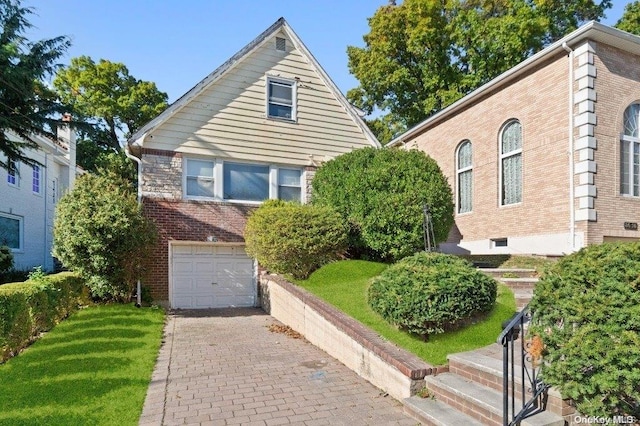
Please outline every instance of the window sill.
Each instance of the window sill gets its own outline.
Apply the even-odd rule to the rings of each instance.
[[[297,120],[295,119],[290,119],[279,117],[267,116],[266,118],[273,121],[286,123],[293,124],[297,124]]]

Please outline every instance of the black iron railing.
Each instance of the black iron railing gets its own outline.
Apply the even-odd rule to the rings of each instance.
[[[525,328],[532,318],[532,314],[527,305],[524,309],[515,315],[504,328],[497,341],[503,346],[503,426],[519,425],[522,420],[546,409],[547,386],[541,379],[539,375],[541,365],[539,359],[530,352],[532,341],[526,338]]]

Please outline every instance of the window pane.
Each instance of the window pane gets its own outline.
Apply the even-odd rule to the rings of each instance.
[[[638,126],[638,120],[640,113],[640,104],[632,104],[625,110],[624,117],[624,134],[630,136],[635,137],[639,137]]]
[[[13,249],[20,249],[20,221],[16,219],[8,218],[0,215],[0,245],[5,245]]]
[[[522,137],[521,124],[517,121],[513,121],[506,126],[503,131],[502,136],[502,154],[505,154],[522,148]]]
[[[292,107],[283,105],[274,104],[270,103],[269,106],[269,117],[278,117],[282,118],[291,119],[292,117]]]
[[[471,167],[472,163],[472,146],[470,142],[466,140],[460,147],[458,153],[458,168],[460,169],[468,167]]]
[[[284,186],[280,186],[279,189],[279,198],[286,201],[296,201],[301,202],[301,187]]]
[[[35,194],[40,192],[40,169],[38,165],[34,165],[33,167],[33,171],[32,178],[33,176],[32,186],[32,190]]]
[[[630,142],[622,140],[621,143],[621,150],[620,171],[621,181],[620,179],[621,186],[620,190],[622,194],[631,194],[629,186],[629,154]]]
[[[502,177],[503,182],[502,183],[502,204],[505,205],[521,202],[522,198],[522,171],[521,154],[517,154],[503,159],[502,164],[502,168],[503,172]]]
[[[194,177],[188,176],[187,179],[187,186],[186,190],[188,196],[209,197],[214,197],[214,190],[213,179],[209,178]]]
[[[187,162],[187,176],[200,176],[213,178],[213,171],[214,165],[213,161],[194,160],[188,159]]]
[[[300,186],[300,181],[301,171],[299,170],[283,169],[279,169],[278,174],[279,185]]]
[[[224,193],[224,199],[233,200],[262,201],[269,198],[269,166],[264,166],[250,165],[246,164],[224,163],[223,179]]]
[[[8,160],[8,168],[7,181],[8,183],[13,185],[17,185],[17,164],[16,162],[12,160]]]
[[[270,82],[269,89],[269,101],[274,102],[283,103],[288,105],[292,105],[292,85],[290,84],[274,82]]]
[[[463,213],[472,211],[472,171],[468,170],[459,174],[458,191],[459,192],[458,199],[458,209],[459,213]]]
[[[633,196],[640,196],[640,143],[634,143],[633,164]]]

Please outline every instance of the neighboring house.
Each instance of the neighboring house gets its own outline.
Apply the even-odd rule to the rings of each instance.
[[[31,137],[37,143],[38,149],[27,149],[25,155],[41,164],[32,166],[19,162],[10,162],[10,170],[0,169],[0,245],[7,245],[12,249],[14,260],[14,268],[18,270],[29,270],[39,265],[45,270],[50,271],[54,269],[54,260],[52,255],[53,225],[56,204],[60,198],[73,184],[77,172],[75,164],[75,133],[66,126],[58,130],[59,142],[37,135]],[[9,137],[16,141],[21,141],[16,135],[9,133]]]
[[[606,241],[635,241],[639,239],[640,201],[640,37],[594,22],[590,22],[393,140],[390,145],[423,150],[437,161],[452,186],[456,203],[455,225],[441,249],[447,252],[481,254],[526,254],[559,255],[575,251],[586,245]]]
[[[155,300],[168,303],[172,308],[196,308],[257,305],[256,264],[245,254],[243,233],[247,215],[264,200],[276,198],[306,202],[310,195],[310,182],[316,169],[322,162],[357,148],[380,145],[358,115],[285,20],[281,18],[265,31],[129,139],[130,150],[142,160],[140,188],[146,216],[154,219],[159,229],[159,242],[150,261],[150,275],[143,285],[149,286]]]

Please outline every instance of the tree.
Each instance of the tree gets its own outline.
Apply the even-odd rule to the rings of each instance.
[[[599,3],[589,0],[555,0],[530,2],[523,0],[502,0],[498,1],[478,0],[443,2],[435,0],[405,0],[399,5],[392,4],[381,6],[369,20],[370,32],[364,36],[365,47],[348,46],[349,69],[361,84],[347,93],[349,100],[369,114],[378,108],[382,113],[386,129],[376,120],[372,129],[384,143],[402,131],[416,124],[517,64],[587,20],[598,20],[611,5],[611,0],[603,0]]]
[[[97,63],[87,55],[72,59],[69,66],[58,71],[53,83],[56,91],[62,100],[72,106],[81,117],[95,124],[93,131],[85,136],[101,148],[116,151],[120,150],[120,138],[132,135],[143,125],[152,119],[167,107],[167,94],[158,90],[155,83],[139,80],[132,76],[124,64],[101,59]]]
[[[629,3],[625,6],[624,12],[620,20],[616,23],[615,27],[622,30],[636,35],[640,35],[640,1],[637,1]]]
[[[94,297],[128,302],[132,294],[135,282],[143,275],[142,265],[156,239],[155,225],[143,216],[141,206],[137,204],[136,196],[131,187],[130,182],[115,173],[106,173],[100,174],[86,174],[77,179],[74,188],[58,202],[54,227],[54,255],[60,259],[64,265],[76,271],[86,279]]]
[[[423,207],[426,203],[430,207],[436,243],[446,239],[453,223],[453,201],[451,188],[436,162],[421,151],[413,150],[362,148],[342,155],[323,164],[317,171],[313,183],[313,204],[331,207],[341,214],[345,223],[349,226],[349,242],[351,254],[387,261],[394,261],[413,254],[424,248]]]
[[[8,170],[9,160],[33,165],[38,163],[24,155],[24,150],[29,148],[36,149],[38,145],[32,138],[36,134],[51,138],[56,138],[54,131],[60,123],[60,116],[69,109],[60,103],[53,92],[46,87],[42,80],[54,74],[58,67],[57,62],[70,45],[70,41],[64,36],[32,42],[24,37],[24,31],[31,27],[27,17],[33,12],[31,8],[22,7],[19,0],[0,0],[0,153],[5,154],[0,160],[0,167]],[[18,137],[11,137],[10,133]]]

